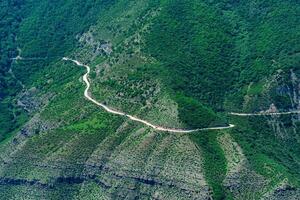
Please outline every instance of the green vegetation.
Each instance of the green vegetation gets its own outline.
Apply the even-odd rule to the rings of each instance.
[[[227,167],[226,166],[226,160],[224,154],[217,141],[218,132],[202,132],[200,133],[198,132],[190,136],[193,141],[198,145],[199,145],[200,151],[203,154],[204,158],[204,165],[205,175],[206,179],[212,188],[213,192],[213,198],[216,199],[226,199],[226,194],[222,184],[225,177]]]
[[[273,103],[279,111],[299,110],[300,60],[300,36],[299,17],[300,7],[297,0],[270,0],[210,1],[150,0],[133,1],[125,0],[68,0],[64,1],[42,0],[2,0],[0,4],[0,194],[0,199],[146,199],[150,198],[165,199],[210,199],[232,199],[256,197],[278,195],[287,199],[299,196],[300,181],[299,115],[276,116],[236,117],[228,116],[228,112],[257,112],[268,109]],[[197,132],[187,135],[158,132],[126,118],[107,113],[84,98],[84,84],[81,77],[85,73],[85,69],[61,60],[64,55],[91,65],[91,96],[109,106],[165,127],[190,129],[223,126],[229,123],[237,125],[226,132],[238,146],[229,144],[231,149],[239,147],[239,156],[244,159],[242,166],[232,164],[224,154],[225,144],[217,141],[223,131],[211,131]],[[24,60],[11,60],[19,54]],[[236,167],[233,171],[228,166]]]
[[[21,87],[16,81],[10,72],[10,68],[12,64],[11,58],[16,56],[17,53],[16,48],[15,39],[16,41],[16,32],[23,15],[22,11],[23,3],[18,1],[12,0],[14,1],[0,1],[0,16],[1,14],[0,23],[0,64],[0,141],[8,137],[8,133],[12,132],[17,128],[24,122],[25,114],[22,110],[16,107],[14,100],[14,96],[20,91]]]
[[[194,99],[193,98],[185,97],[182,95],[177,95],[175,99],[179,106],[179,116],[180,120],[190,127],[193,128],[199,128],[216,126],[220,126],[225,125],[223,122],[223,125],[221,119],[217,117],[215,113],[210,109],[206,107]]]
[[[159,60],[172,76],[169,76],[164,79],[173,90],[181,92],[187,96],[193,97],[210,105],[219,110],[222,109],[222,103],[225,92],[229,88],[233,76],[230,76],[230,58],[229,56],[232,52],[231,46],[232,46],[229,36],[229,26],[221,20],[221,16],[218,16],[217,11],[208,5],[194,1],[189,2],[175,1],[166,2],[165,8],[158,17],[154,21],[146,41],[146,51],[152,56]]]
[[[233,130],[232,135],[239,143],[244,151],[245,154],[248,158],[253,168],[259,173],[269,178],[276,183],[284,177],[288,178],[292,183],[298,186],[300,184],[299,163],[295,162],[298,158],[300,151],[298,143],[294,138],[298,137],[296,133],[291,129],[288,129],[289,126],[292,126],[290,116],[281,117],[282,122],[284,122],[285,129],[274,133],[274,130],[268,125],[267,125],[265,120],[262,120],[262,117],[255,118],[251,117],[249,120],[237,118],[233,120],[240,125],[237,129]]]
[[[46,80],[42,78],[51,71],[51,63],[56,62],[66,53],[71,51],[77,45],[75,36],[85,30],[94,22],[101,11],[113,3],[113,1],[100,1],[96,4],[92,1],[80,1],[75,4],[71,1],[68,3],[65,2],[39,1],[26,2],[14,0],[15,1],[2,1],[0,6],[1,8],[0,14],[4,16],[1,20],[1,46],[0,51],[1,55],[0,64],[0,106],[1,110],[0,115],[0,141],[6,137],[22,124],[23,124],[26,117],[26,113],[16,105],[17,100],[16,96],[22,89],[17,80],[21,81],[25,85],[29,87],[35,86],[41,89],[46,85]],[[17,57],[17,46],[22,50],[22,57],[27,58],[39,58],[35,60],[12,62],[11,58]],[[8,72],[12,67],[16,79]],[[88,14],[86,19],[81,17]]]

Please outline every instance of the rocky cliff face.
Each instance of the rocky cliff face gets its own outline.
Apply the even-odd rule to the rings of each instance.
[[[118,128],[114,134],[109,135],[101,141],[99,133],[87,135],[74,132],[70,132],[64,140],[47,140],[47,136],[53,138],[59,136],[48,130],[43,130],[44,134],[27,136],[21,143],[11,143],[11,152],[6,152],[6,156],[2,158],[2,163],[0,169],[0,184],[4,186],[0,190],[2,194],[9,194],[9,190],[18,189],[19,191],[14,193],[15,198],[49,198],[56,193],[64,199],[92,199],[99,198],[122,199],[133,199],[137,198],[146,199],[150,197],[154,199],[210,199],[211,192],[205,180],[202,167],[202,157],[197,148],[186,135],[174,135],[166,133],[160,133],[140,127],[134,128],[126,122]],[[62,188],[72,191],[65,195]],[[92,146],[90,140],[96,140]],[[45,156],[37,156],[44,152]]]
[[[288,71],[278,70],[275,74],[270,77],[260,81],[259,83],[252,83],[248,86],[247,93],[244,97],[243,106],[244,112],[279,112],[298,111],[300,107],[299,108],[300,94],[300,85],[299,72],[292,70]],[[300,114],[292,114],[284,118],[281,116],[273,116],[264,118],[268,121],[274,132],[278,137],[284,139],[284,138],[288,139],[289,131],[292,131],[295,135],[299,129],[299,122]],[[287,123],[285,123],[289,121],[293,124]]]
[[[300,110],[300,76],[299,72],[297,75],[294,71],[291,71],[292,90],[291,100],[293,110]],[[293,128],[295,135],[299,130],[300,114],[298,115],[293,115],[292,121],[293,123]]]
[[[227,166],[227,171],[226,176],[223,183],[226,188],[234,195],[235,199],[253,199],[257,198],[262,195],[264,189],[268,184],[268,180],[258,174],[250,168],[248,161],[241,148],[227,132],[226,134],[219,136],[218,140],[223,150],[228,163]]]
[[[300,82],[299,75],[292,70],[278,77],[278,79],[273,81],[270,91],[276,94],[270,94],[272,100],[277,108],[281,111],[294,111],[300,109]],[[286,118],[285,120],[279,117],[272,117],[269,121],[269,123],[272,127],[274,131],[280,138],[284,139],[289,139],[289,133],[291,129],[295,135],[299,130],[299,126],[300,114],[294,114],[287,117],[292,121],[291,125],[286,123]]]

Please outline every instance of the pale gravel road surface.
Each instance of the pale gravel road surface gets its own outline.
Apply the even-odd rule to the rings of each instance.
[[[66,57],[62,57],[64,61],[71,61],[76,64],[76,65],[85,67],[87,71],[83,76],[83,79],[86,84],[86,88],[84,92],[84,96],[89,100],[95,104],[105,109],[107,112],[112,113],[118,115],[125,116],[134,121],[136,121],[159,131],[173,132],[176,133],[189,133],[198,131],[213,130],[221,130],[233,128],[236,126],[233,124],[229,124],[228,126],[220,127],[213,127],[196,129],[192,129],[188,130],[182,129],[168,128],[156,125],[153,124],[147,121],[131,115],[120,111],[115,110],[99,102],[91,97],[89,93],[90,85],[90,83],[88,79],[88,76],[90,72],[90,67],[76,60],[71,59]],[[231,115],[238,116],[270,116],[283,115],[296,114],[300,114],[300,111],[289,111],[287,112],[271,112],[249,113],[240,113],[232,112],[228,113]]]
[[[90,85],[90,83],[88,79],[88,76],[90,72],[90,67],[76,60],[71,59],[64,56],[63,60],[66,61],[71,61],[75,63],[76,65],[85,67],[87,71],[83,76],[83,81],[85,82],[86,86],[84,93],[84,95],[88,100],[101,107],[108,112],[114,114],[127,117],[133,121],[139,122],[147,126],[159,131],[163,131],[177,133],[189,133],[198,131],[213,130],[220,130],[229,129],[235,127],[235,125],[231,124],[228,125],[230,126],[218,127],[213,127],[197,129],[189,129],[191,130],[180,129],[168,128],[156,125],[153,124],[147,121],[131,115],[120,111],[115,110],[99,102],[91,97],[89,93]]]
[[[300,114],[300,111],[288,111],[286,112],[268,112],[252,113],[237,113],[233,112],[229,113],[230,115],[241,116],[272,116],[285,115],[296,114]]]

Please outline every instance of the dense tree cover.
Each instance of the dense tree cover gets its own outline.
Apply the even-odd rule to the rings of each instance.
[[[212,111],[222,111],[243,110],[243,104],[246,94],[255,97],[248,110],[243,112],[258,112],[267,107],[273,102],[281,110],[297,109],[292,106],[290,94],[284,92],[294,88],[290,81],[290,73],[292,69],[299,76],[300,51],[299,1],[275,1],[271,0],[255,1],[222,1],[190,1],[186,2],[178,1],[164,1],[167,8],[155,20],[147,36],[145,50],[159,61],[166,72],[162,73],[163,78],[175,93],[174,100],[178,103],[181,120],[193,127],[212,119]],[[250,162],[252,169],[270,179],[273,184],[286,177],[295,185],[299,185],[299,166],[297,162],[299,153],[297,128],[293,128],[292,118],[289,116],[276,119],[281,123],[281,128],[276,130],[270,124],[273,119],[268,118],[248,119],[232,118],[231,122],[239,126],[231,132],[235,139],[241,146]],[[214,135],[206,136],[196,134],[191,137],[204,151],[206,176],[213,188],[215,199],[231,198],[220,184],[223,180],[225,169],[224,158]],[[281,85],[270,89],[266,95],[265,87],[272,76],[280,72],[281,78],[276,80]],[[213,109],[203,111],[203,107],[209,107]],[[269,166],[273,171],[269,171],[263,166]],[[228,101],[231,106],[227,106]]]
[[[24,52],[24,56],[45,57],[61,57],[61,55],[68,51],[76,45],[76,35],[81,33],[97,20],[97,17],[101,14],[101,10],[115,1],[102,0],[94,1],[95,0],[83,1],[75,1],[70,0],[68,1],[44,1],[38,2],[34,1],[30,4],[26,6],[32,8],[30,16],[25,19],[21,26],[20,33],[21,46]]]
[[[45,75],[49,70],[48,67],[50,63],[54,62],[76,47],[76,35],[81,33],[97,21],[97,17],[101,14],[101,10],[106,8],[114,3],[114,1],[106,0],[102,0],[96,1],[92,0],[88,1],[41,1],[5,0],[0,2],[0,24],[1,22],[0,31],[1,40],[0,47],[0,111],[0,140],[17,127],[24,121],[24,113],[20,115],[21,110],[16,105],[15,95],[23,89],[9,71],[12,66],[15,77],[29,87],[34,86],[41,87],[41,82],[37,82],[38,78]],[[16,57],[18,46],[22,51],[22,57],[27,58],[37,58],[37,60],[27,61],[18,61],[17,64],[13,62],[12,58]]]
[[[291,69],[296,70],[299,66],[299,35],[298,14],[300,9],[296,1],[276,1],[266,0],[264,1],[204,1],[200,2],[194,1],[185,2],[179,1],[164,1],[166,6],[160,16],[156,18],[146,40],[146,51],[151,55],[159,60],[172,75],[164,78],[174,90],[182,92],[186,95],[195,98],[205,104],[211,106],[217,111],[224,110],[223,100],[229,98],[238,109],[243,100],[244,90],[251,82],[258,83],[264,78],[271,76],[279,69],[287,71]]]
[[[283,126],[287,129],[280,132],[275,132],[273,127],[270,126],[264,117],[260,117],[256,118],[252,117],[248,119],[238,118],[234,118],[235,122],[240,124],[239,128],[234,130],[232,135],[240,144],[254,169],[261,174],[268,177],[271,177],[274,182],[280,180],[284,177],[287,177],[295,186],[299,187],[300,174],[299,170],[300,164],[296,161],[299,159],[300,149],[298,141],[295,138],[299,137],[299,133],[288,129],[292,124],[291,116],[283,116],[279,118],[283,122]],[[267,168],[274,169],[270,172]],[[299,123],[297,127],[299,131]]]
[[[260,111],[262,106],[269,106],[270,102],[275,102],[278,107],[285,110],[291,109],[291,97],[277,90],[285,91],[287,87],[292,88],[289,75],[290,69],[299,76],[300,40],[299,18],[300,8],[298,0],[220,0],[187,1],[173,0],[150,1],[148,7],[159,8],[159,13],[152,18],[142,38],[142,50],[152,62],[140,64],[140,60],[132,62],[129,66],[140,65],[137,71],[123,72],[128,83],[138,83],[142,80],[149,80],[154,77],[162,81],[168,93],[178,105],[179,120],[190,128],[224,125],[224,117],[220,117],[221,113],[243,109],[242,104],[246,94],[257,97],[250,104],[249,112]],[[106,113],[99,113],[78,94],[83,92],[83,85],[77,81],[81,70],[69,64],[62,64],[58,62],[61,57],[75,51],[79,47],[76,36],[86,32],[93,23],[102,28],[101,16],[107,19],[117,18],[122,21],[107,27],[113,33],[111,37],[114,45],[136,33],[144,24],[143,18],[135,20],[142,24],[132,23],[132,12],[120,17],[118,13],[128,1],[124,0],[95,0],[79,1],[71,0],[61,1],[45,0],[37,1],[5,0],[0,2],[0,67],[0,141],[6,138],[25,121],[26,116],[21,109],[15,106],[17,100],[16,96],[22,89],[8,70],[13,67],[15,75],[27,88],[34,87],[43,92],[57,93],[57,98],[50,103],[41,116],[51,120],[65,127],[50,133],[39,136],[39,131],[34,137],[38,140],[30,140],[27,151],[44,158],[72,140],[75,132],[78,137],[78,142],[67,154],[66,163],[80,159],[86,161],[97,146],[98,142],[110,134],[115,134],[121,121],[119,117],[114,118]],[[298,132],[300,124],[289,117],[280,117],[280,129],[286,135],[281,135],[270,125],[274,118],[233,118],[229,119],[238,127],[228,131],[240,146],[250,164],[249,168],[271,181],[270,189],[287,177],[295,186],[300,186]],[[190,137],[198,147],[203,158],[206,180],[213,190],[213,194],[216,199],[229,198],[227,189],[222,185],[226,172],[227,162],[217,136],[224,132],[197,132]],[[267,100],[262,93],[268,78],[277,73],[278,69],[282,70],[284,87],[270,89]],[[104,85],[133,96],[142,96],[143,88],[136,90],[133,86],[129,89],[108,78]],[[10,58],[17,56],[17,47],[22,48],[22,56],[26,58],[39,58],[36,60],[21,60],[14,64]],[[126,130],[126,135],[119,135],[109,148],[116,148],[132,130]],[[116,2],[121,2],[115,12],[110,12],[110,16],[102,16],[102,13]],[[28,162],[28,171],[36,169],[33,163]],[[28,153],[22,150],[18,160]],[[132,123],[126,129],[134,129],[136,124]],[[145,107],[147,99],[142,97],[141,101]],[[43,146],[43,150],[37,150],[35,146]],[[116,53],[124,49],[115,47]],[[129,55],[134,54],[133,49],[129,49]],[[268,172],[267,166],[274,171]],[[89,78],[95,79],[95,74]]]
[[[232,77],[230,74],[230,58],[232,43],[228,33],[230,26],[222,21],[221,18],[215,10],[203,3],[193,2],[171,1],[167,6],[163,13],[155,20],[147,40],[147,49],[150,54],[161,61],[166,68],[172,73],[172,77],[166,77],[175,91],[182,91],[188,96],[194,97],[208,104],[213,105],[221,110],[221,104],[224,93],[224,88],[229,87]]]
[[[205,127],[220,126],[225,125],[224,121],[216,115],[213,111],[202,104],[198,101],[190,97],[187,97],[183,95],[177,94],[176,99],[177,102],[179,107],[179,119],[189,127],[194,128]]]
[[[269,76],[278,69],[296,69],[299,58],[299,27],[297,23],[297,15],[299,8],[296,1],[289,2],[265,0],[260,2],[252,1],[242,1],[238,3],[234,1],[191,1],[187,2],[177,1],[153,1],[150,6],[155,7],[163,6],[161,13],[154,19],[146,37],[144,50],[159,61],[161,66],[167,71],[162,78],[174,91],[174,99],[182,105],[178,96],[192,97],[205,107],[211,107],[215,111],[224,111],[224,100],[231,101],[236,107],[240,106],[244,92],[244,87],[253,82],[258,82],[263,78]],[[22,62],[15,66],[16,77],[30,86],[40,74],[41,70],[73,48],[77,45],[76,36],[95,23],[101,14],[101,10],[114,3],[113,1],[79,1],[75,3],[71,0],[66,2],[58,1],[34,1],[26,2],[25,7],[23,1],[3,1],[1,7],[3,16],[2,20],[1,55],[1,97],[14,95],[20,88],[7,72],[11,64],[10,58],[16,56],[17,45],[22,49],[22,56],[27,57],[44,58],[37,62]],[[288,107],[287,97],[274,96],[274,100],[278,101],[282,109]],[[5,116],[11,116],[8,107],[12,107],[9,104],[2,104]],[[134,31],[137,27],[133,26],[129,30]],[[182,111],[186,109],[182,107]]]
[[[13,104],[12,100],[12,96],[16,95],[17,92],[20,91],[20,86],[9,71],[13,62],[11,58],[15,57],[17,53],[16,50],[16,36],[19,24],[21,22],[23,14],[22,11],[24,1],[20,0],[14,0],[12,1],[1,1],[0,4],[0,141],[3,139],[5,134],[15,129],[18,125],[19,116],[21,111],[16,111]]]

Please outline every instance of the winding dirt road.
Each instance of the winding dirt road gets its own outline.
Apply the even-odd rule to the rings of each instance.
[[[189,133],[198,131],[213,130],[221,130],[233,128],[236,126],[233,124],[229,124],[228,126],[220,127],[212,127],[208,128],[192,129],[189,130],[181,129],[168,128],[164,127],[155,125],[145,120],[139,118],[120,111],[115,110],[99,102],[91,97],[89,93],[90,85],[90,83],[88,79],[88,76],[90,72],[90,67],[76,60],[71,59],[66,57],[62,57],[64,61],[71,61],[77,65],[80,66],[85,67],[87,71],[83,76],[83,79],[86,84],[86,88],[84,92],[84,96],[89,100],[95,104],[101,107],[110,113],[122,116],[126,116],[127,117],[133,121],[139,122],[147,126],[159,131],[173,132],[176,133]],[[283,115],[296,114],[300,114],[300,110],[296,111],[280,112],[271,112],[249,113],[241,113],[231,112],[229,113],[230,115],[246,117],[247,116],[270,116]]]
[[[147,126],[159,131],[163,131],[177,133],[189,133],[198,131],[213,130],[220,130],[229,129],[235,127],[235,125],[231,124],[228,125],[230,126],[220,127],[215,127],[196,129],[187,130],[181,129],[168,128],[164,127],[155,125],[147,121],[131,115],[125,113],[120,111],[115,110],[99,102],[91,97],[89,93],[90,85],[90,83],[88,79],[88,76],[90,72],[90,67],[76,60],[71,59],[64,56],[63,60],[66,61],[71,61],[77,65],[80,66],[85,67],[87,71],[83,76],[83,81],[85,82],[86,86],[84,93],[84,96],[90,101],[106,110],[108,112],[116,115],[125,116],[132,120],[133,121],[139,122]]]

